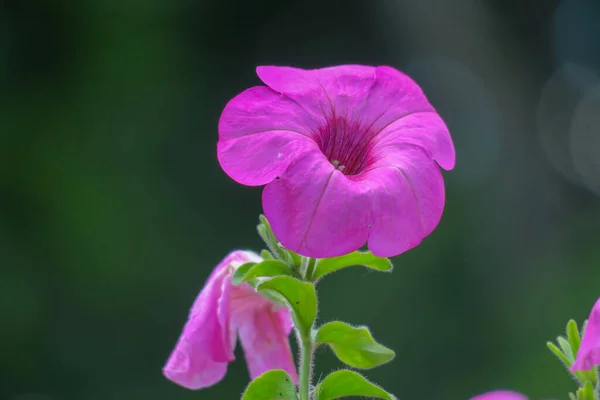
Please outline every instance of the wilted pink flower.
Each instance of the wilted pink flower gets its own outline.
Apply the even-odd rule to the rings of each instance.
[[[589,370],[600,364],[600,299],[598,299],[593,308],[590,314],[587,325],[585,329],[580,347],[577,353],[575,361],[570,368],[571,372]]]
[[[296,371],[288,340],[293,324],[289,311],[276,305],[259,294],[246,283],[236,286],[231,283],[231,278],[235,269],[244,263],[252,261],[257,262],[263,261],[258,255],[247,251],[233,251],[213,271],[191,308],[188,320],[174,349],[163,370],[164,375],[175,383],[190,389],[198,389],[214,385],[224,377],[229,362],[234,360],[234,349],[237,335],[239,336],[249,370],[252,379],[271,369],[284,369],[297,381]]]
[[[257,75],[267,86],[252,87],[232,99],[224,109],[219,122],[218,159],[224,171],[239,183],[252,186],[266,184],[263,194],[263,209],[276,235],[283,245],[303,255],[322,258],[341,255],[356,250],[367,242],[370,250],[381,257],[397,255],[415,246],[437,226],[443,211],[445,199],[443,178],[437,164],[445,169],[453,169],[455,162],[455,150],[446,126],[417,85],[409,77],[392,68],[347,65],[314,70],[269,66],[257,67]]]
[[[472,398],[471,400],[527,400],[527,397],[521,394],[515,392],[509,391],[504,391],[498,390],[500,391],[494,391],[479,395]]]

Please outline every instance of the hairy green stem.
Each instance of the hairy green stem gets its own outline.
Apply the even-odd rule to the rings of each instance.
[[[312,369],[313,343],[309,333],[309,337],[300,337],[301,353],[300,367],[299,384],[299,392],[300,400],[310,400],[310,392]]]
[[[307,269],[310,262],[311,258],[303,256],[301,256],[301,263],[299,267],[298,273],[303,279],[308,280],[307,277]]]
[[[313,277],[314,271],[318,262],[318,259],[314,258],[310,258],[308,262],[306,274],[306,279],[310,281],[313,281]]]
[[[299,331],[298,332],[298,340],[301,350],[301,356],[299,370],[299,400],[310,400],[310,392],[312,373],[312,362],[314,346],[311,330],[305,334]],[[301,263],[299,272],[302,278],[306,281],[311,281],[314,268],[317,260],[313,258],[302,256]]]

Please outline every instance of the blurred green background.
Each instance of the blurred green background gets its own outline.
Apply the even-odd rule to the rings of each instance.
[[[417,248],[396,258],[393,275],[347,270],[322,281],[320,319],[370,325],[375,337],[399,354],[392,363],[365,374],[403,399],[461,400],[492,388],[512,388],[535,398],[566,398],[574,383],[544,345],[562,331],[569,317],[583,321],[600,292],[600,78],[600,3],[592,0],[403,0],[392,1],[176,0],[3,0],[0,9],[0,399],[23,400],[237,399],[249,380],[241,351],[221,384],[199,392],[187,391],[164,379],[160,372],[181,330],[191,304],[212,268],[233,248],[260,249],[261,243],[255,232],[262,189],[238,186],[221,171],[215,156],[218,117],[226,101],[246,88],[260,83],[253,69],[262,63],[310,68],[347,63],[393,66],[410,74],[421,86],[451,128],[457,151],[457,167],[446,176],[447,208],[439,228]],[[317,377],[340,365],[328,350],[317,353]]]

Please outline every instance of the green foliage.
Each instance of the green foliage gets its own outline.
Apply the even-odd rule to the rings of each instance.
[[[259,217],[260,221],[257,227],[257,231],[259,235],[265,243],[269,249],[273,257],[281,260],[291,266],[298,264],[290,252],[282,246],[281,246],[278,240],[275,236],[269,223],[265,216],[261,214]]]
[[[577,324],[574,320],[570,320],[567,324],[566,330],[567,334],[567,339],[561,336],[557,337],[558,346],[551,342],[547,342],[547,346],[552,352],[564,365],[571,374],[570,369],[574,362],[581,343],[580,334],[578,330]],[[570,394],[571,397],[575,396],[579,400],[586,395],[583,391],[586,384],[590,383],[594,388],[598,382],[598,373],[596,368],[586,371],[576,371],[571,373],[584,387],[579,389],[576,395]],[[584,328],[587,320],[584,324]]]
[[[295,326],[303,336],[309,335],[315,320],[317,311],[317,302],[316,293],[313,283],[303,282],[288,276],[277,276],[257,285],[257,290],[262,293],[272,296],[287,305],[291,311]]]
[[[391,350],[381,345],[374,340],[367,327],[354,327],[339,321],[334,321],[321,326],[316,333],[315,338],[315,344],[325,344],[329,345],[339,359],[343,362],[355,368],[368,369],[381,365],[390,361],[395,357],[395,353]]]
[[[360,396],[390,400],[395,400],[395,397],[378,386],[368,381],[361,375],[353,371],[347,370],[340,370],[332,373],[316,386],[314,393],[314,400],[329,400],[352,396]]]
[[[247,262],[238,267],[235,271],[232,277],[232,284],[237,285],[243,282],[243,279],[247,272],[254,267],[257,263],[253,262]]]
[[[579,349],[581,341],[576,321],[570,320],[567,325],[567,337],[573,354],[576,355]]]
[[[595,392],[594,387],[591,382],[586,382],[582,388],[578,389],[577,393],[576,394],[576,399],[579,400],[596,400],[598,399]]]
[[[564,337],[561,336],[557,337],[557,341],[564,355],[567,359],[569,362],[569,366],[570,364],[571,366],[575,359],[574,355],[569,342],[568,342]]]
[[[249,384],[244,393],[241,400],[297,400],[297,396],[294,383],[288,373],[282,370],[269,370],[255,379]]]
[[[296,253],[288,249],[286,249],[287,253],[288,253],[292,260],[292,264],[295,265],[300,265],[302,257]]]
[[[234,273],[232,280],[233,284],[237,284],[261,277],[290,276],[294,276],[294,271],[289,265],[282,261],[278,260],[266,260],[259,263],[246,263],[239,267]]]
[[[325,259],[319,259],[309,280],[315,281],[332,272],[348,267],[360,265],[372,269],[382,271],[391,271],[393,266],[389,259],[375,256],[370,252],[356,251],[346,255]]]
[[[264,249],[260,251],[260,256],[265,260],[269,260],[274,259],[273,255],[267,250]]]
[[[558,347],[551,342],[547,342],[547,347],[552,351],[555,356],[557,356],[560,361],[568,368],[570,367],[571,363],[569,360]]]

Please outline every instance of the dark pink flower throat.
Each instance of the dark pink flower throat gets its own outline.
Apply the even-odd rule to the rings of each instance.
[[[323,153],[331,163],[345,175],[356,175],[363,171],[369,164],[370,159],[369,154],[371,135],[368,129],[365,129],[358,123],[350,121],[342,117],[335,117],[319,130],[315,136],[315,140]]]

